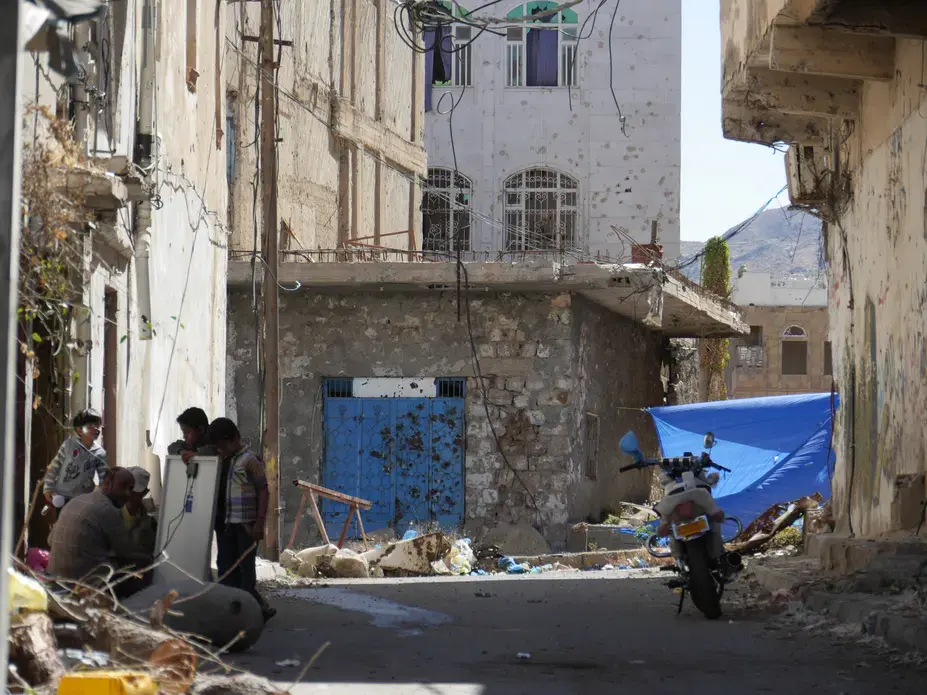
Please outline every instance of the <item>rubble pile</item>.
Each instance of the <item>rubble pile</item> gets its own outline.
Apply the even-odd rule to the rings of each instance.
[[[75,586],[69,590],[58,584],[48,584],[10,569],[9,607],[11,618],[8,686],[10,692],[49,693],[105,692],[166,693],[173,695],[217,693],[228,695],[284,695],[271,682],[224,665],[219,651],[204,640],[164,627],[165,617],[181,609],[172,606],[178,593],[171,591],[152,604],[147,611],[129,611],[115,602],[107,591],[87,586]],[[199,672],[199,667],[208,667],[209,675]]]
[[[639,569],[651,566],[654,562],[638,547],[633,551],[578,553],[550,555],[546,544],[530,539],[529,547],[543,552],[533,555],[518,555],[513,539],[526,536],[523,530],[513,526],[504,533],[487,536],[487,541],[474,545],[469,538],[451,539],[440,532],[420,534],[410,529],[399,541],[391,541],[362,552],[330,544],[297,551],[285,550],[281,556],[281,566],[299,578],[329,578],[360,579],[403,576],[451,576],[505,574],[537,574],[556,571]],[[492,540],[500,542],[511,551],[507,552]]]

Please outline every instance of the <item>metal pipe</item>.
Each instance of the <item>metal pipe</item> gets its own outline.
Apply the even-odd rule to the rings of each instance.
[[[20,63],[21,52],[24,41],[22,23],[22,1],[4,2],[0,17],[0,93],[7,95],[0,110],[0,281],[5,297],[2,312],[6,322],[0,342],[0,392],[3,400],[0,421],[0,440],[2,444],[2,486],[0,490],[0,550],[7,561],[13,549],[13,502],[16,425],[15,411],[16,403],[15,393],[17,352],[15,346],[17,323],[20,227],[22,218],[20,206],[22,109]],[[10,613],[5,607],[0,613],[0,663],[8,663]],[[0,574],[0,597],[8,597],[8,574],[4,569]],[[0,669],[0,692],[6,692],[7,669]]]

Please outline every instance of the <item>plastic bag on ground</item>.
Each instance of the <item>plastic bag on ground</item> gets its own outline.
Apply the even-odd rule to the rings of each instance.
[[[44,587],[37,581],[18,572],[11,567],[8,569],[9,591],[9,610],[13,613],[24,611],[46,612],[48,605],[48,598]]]
[[[452,574],[457,575],[463,575],[472,573],[472,567],[476,559],[474,554],[470,546],[470,538],[456,540],[445,560],[446,564]]]
[[[528,563],[519,564],[511,557],[504,557],[499,559],[498,564],[499,568],[510,574],[522,574],[530,571],[531,567]]]

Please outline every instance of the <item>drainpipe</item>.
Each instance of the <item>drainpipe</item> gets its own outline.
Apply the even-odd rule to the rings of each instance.
[[[143,4],[142,23],[142,60],[140,80],[138,131],[135,148],[136,153],[135,160],[142,168],[148,183],[153,183],[151,174],[157,145],[154,127],[154,100],[156,87],[155,70],[156,12],[154,0],[146,0]],[[150,277],[151,218],[152,206],[151,201],[147,199],[139,204],[136,219],[135,259],[136,263],[139,324],[139,339],[144,340],[152,339],[152,323]]]
[[[144,178],[144,188],[150,191],[155,190],[156,178],[153,174],[157,166],[157,139],[155,130],[156,72],[156,53],[155,49],[157,20],[156,0],[144,0],[142,5],[141,64],[139,84],[138,131],[136,136],[134,161],[141,168]],[[151,199],[146,198],[137,206],[135,224],[135,246],[134,255],[136,275],[136,298],[138,309],[138,334],[140,340],[152,340],[152,319],[150,273],[150,264],[152,205]],[[146,349],[141,367],[142,419],[145,440],[140,464],[151,474],[149,488],[153,499],[161,502],[162,467],[160,459],[154,451],[151,439],[151,380],[148,376],[151,369],[151,351]]]
[[[139,335],[140,340],[150,340],[152,336],[151,307],[150,276],[151,215],[151,203],[148,199],[139,204],[136,217],[135,261],[136,271]]]

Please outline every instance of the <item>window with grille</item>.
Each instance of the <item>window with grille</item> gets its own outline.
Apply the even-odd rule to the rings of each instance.
[[[555,2],[535,1],[520,5],[507,14],[508,19],[520,19],[537,15],[537,18],[506,28],[506,86],[511,87],[545,87],[572,86],[577,83],[577,14],[569,9],[551,13],[557,6]]]
[[[737,354],[738,359],[737,364],[742,367],[758,368],[763,366],[764,361],[763,331],[762,326],[758,326],[750,325],[750,336],[741,339],[741,343],[738,347]]]
[[[587,479],[593,480],[597,480],[597,472],[599,452],[599,443],[600,423],[598,415],[587,413],[586,418],[585,449],[585,468],[584,472]]]
[[[466,391],[466,378],[462,377],[456,377],[450,378],[436,378],[437,397],[442,398],[464,398]]]
[[[517,173],[506,180],[504,185],[505,239],[505,250],[545,250],[550,249],[569,250],[577,247],[578,210],[579,206],[577,181],[568,175],[551,169],[537,168]]]
[[[353,397],[353,388],[354,382],[353,378],[327,378],[325,381],[325,395],[330,398],[349,398]]]
[[[452,76],[454,86],[472,86],[472,37],[473,29],[469,26],[454,26],[454,55]]]
[[[423,251],[451,253],[460,250],[465,251],[470,250],[470,203],[472,183],[467,177],[447,169],[433,168],[428,171],[427,185],[422,199],[423,227],[422,247]]]

